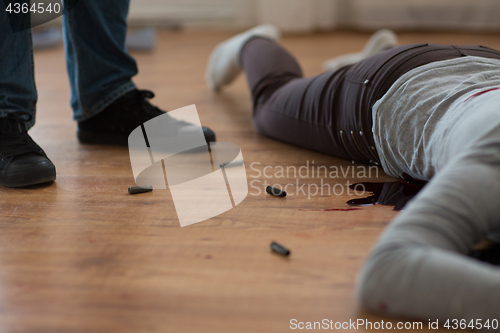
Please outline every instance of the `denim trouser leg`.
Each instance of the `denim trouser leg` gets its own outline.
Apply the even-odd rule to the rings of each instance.
[[[30,127],[34,124],[35,120],[37,93],[35,85],[32,46],[31,30],[26,30],[15,33],[12,32],[4,5],[4,1],[0,1],[0,116],[5,116],[8,112],[23,111],[30,113],[33,118],[27,125]]]
[[[71,86],[71,105],[74,111],[74,120],[83,121],[97,114],[114,101],[135,87],[130,78],[137,74],[137,66],[135,60],[126,52],[125,45],[129,0],[87,0],[79,2],[77,6],[63,17],[63,23],[68,73]]]

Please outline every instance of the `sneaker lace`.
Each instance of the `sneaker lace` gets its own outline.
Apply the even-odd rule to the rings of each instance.
[[[155,114],[160,113],[164,113],[164,112],[155,106],[150,103],[149,100],[155,97],[155,95],[152,91],[146,90],[137,90],[137,92],[136,97],[139,102],[143,108],[141,109],[143,110],[147,113],[151,113]]]
[[[40,153],[41,149],[39,147],[31,138],[27,133],[28,129],[25,121],[29,121],[33,118],[29,113],[21,111],[19,112],[12,112],[3,117],[0,118],[0,158],[10,157],[27,153],[32,152]],[[21,117],[27,117],[24,119]]]
[[[146,90],[137,90],[137,98],[142,107],[142,111],[143,109],[146,114],[151,114],[156,116],[161,115],[169,117],[168,113],[151,104],[148,100],[155,97],[155,95],[152,91]],[[191,126],[192,124],[181,120],[177,120],[178,126]],[[146,120],[150,119],[149,116]]]

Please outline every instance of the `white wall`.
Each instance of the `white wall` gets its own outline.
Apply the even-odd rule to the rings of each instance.
[[[189,26],[193,25],[242,29],[261,23],[273,23],[285,31],[300,32],[307,32],[320,29],[330,29],[343,27],[372,30],[384,27],[398,29],[460,29],[500,31],[500,0],[305,0],[132,0],[130,18],[131,23],[167,24],[174,22]]]
[[[236,28],[246,28],[254,25],[257,20],[255,16],[256,7],[255,0],[131,0],[129,19],[132,23],[144,23],[151,22],[155,24],[167,24],[175,22],[190,26],[196,25],[207,26],[218,26]]]

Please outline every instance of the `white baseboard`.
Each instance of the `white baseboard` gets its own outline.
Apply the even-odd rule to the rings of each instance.
[[[146,23],[150,25],[160,25],[171,24],[172,22],[188,26],[193,25],[211,25],[230,24],[234,22],[235,18],[235,12],[232,8],[212,7],[207,6],[203,7],[177,7],[161,6],[157,8],[151,7],[139,8],[135,8],[131,11],[128,19],[130,23],[135,24]]]
[[[133,0],[128,21],[133,24],[160,25],[172,25],[240,28],[247,28],[258,24],[267,23],[275,24],[284,31],[307,32],[321,29],[350,28],[372,30],[383,28],[391,28],[397,30],[411,29],[500,31],[500,0],[341,0],[174,0]]]

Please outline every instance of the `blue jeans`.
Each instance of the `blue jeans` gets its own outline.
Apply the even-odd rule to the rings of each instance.
[[[76,121],[82,121],[96,115],[118,98],[136,88],[131,78],[138,73],[135,60],[126,52],[125,45],[127,25],[126,21],[130,0],[80,0],[76,7],[63,16],[63,26],[67,67],[71,90],[71,103]],[[32,127],[35,121],[37,94],[34,77],[34,69],[31,30],[13,33],[6,17],[4,3],[0,0],[0,117],[15,111],[27,111],[34,117],[27,126]]]

